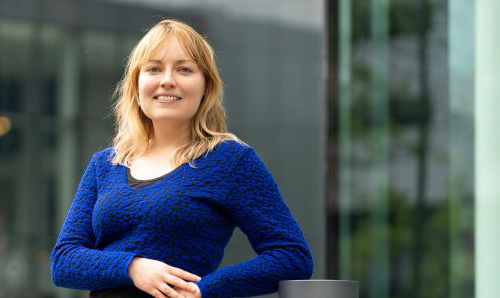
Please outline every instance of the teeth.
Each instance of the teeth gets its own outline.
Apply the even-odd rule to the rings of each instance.
[[[179,97],[171,96],[158,96],[156,97],[158,100],[167,101],[176,101],[180,99]]]

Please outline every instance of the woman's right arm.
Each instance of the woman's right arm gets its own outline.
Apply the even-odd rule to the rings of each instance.
[[[76,194],[53,250],[51,260],[52,278],[55,286],[85,290],[92,290],[121,287],[127,285],[133,285],[155,297],[169,297],[178,298],[183,297],[174,290],[173,286],[190,291],[196,291],[197,287],[192,283],[185,281],[199,281],[200,277],[159,261],[143,258],[133,252],[104,251],[95,249],[95,238],[92,226],[92,215],[95,202],[97,198],[97,182],[98,154],[95,154],[89,164],[78,186]]]
[[[96,173],[98,161],[98,154],[94,154],[78,186],[75,197],[61,230],[52,253],[51,259],[52,279],[56,286],[76,289],[89,290],[118,287],[133,284],[128,273],[128,267],[137,254],[131,252],[103,251],[94,249],[95,241],[92,225],[92,214],[94,205],[97,198],[97,180]]]

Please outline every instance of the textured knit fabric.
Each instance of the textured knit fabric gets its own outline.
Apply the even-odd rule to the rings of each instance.
[[[280,194],[277,186],[271,175],[253,149],[233,141],[223,141],[211,151],[195,160],[195,169],[186,163],[178,167],[163,179],[149,186],[141,188],[132,188],[127,183],[126,166],[110,164],[113,152],[111,147],[94,154],[80,182],[73,202],[52,253],[52,279],[57,286],[79,289],[95,290],[133,285],[128,273],[128,267],[135,256],[158,260],[202,277],[198,283],[203,298],[224,297],[246,297],[266,294],[278,291],[279,280],[308,279],[312,275],[313,263],[312,257],[303,235]],[[246,234],[257,256],[249,261],[217,269],[223,257],[224,249],[237,225]]]

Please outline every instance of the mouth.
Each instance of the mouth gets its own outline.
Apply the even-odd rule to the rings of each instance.
[[[160,96],[155,96],[152,98],[160,102],[174,102],[178,101],[182,99],[181,97],[174,96],[170,96],[158,95]]]

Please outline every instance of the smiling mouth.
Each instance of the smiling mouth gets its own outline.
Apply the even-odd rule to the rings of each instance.
[[[178,101],[183,98],[179,97],[173,96],[167,96],[159,95],[161,96],[157,96],[153,97],[154,99],[159,101],[162,102],[173,102]]]

